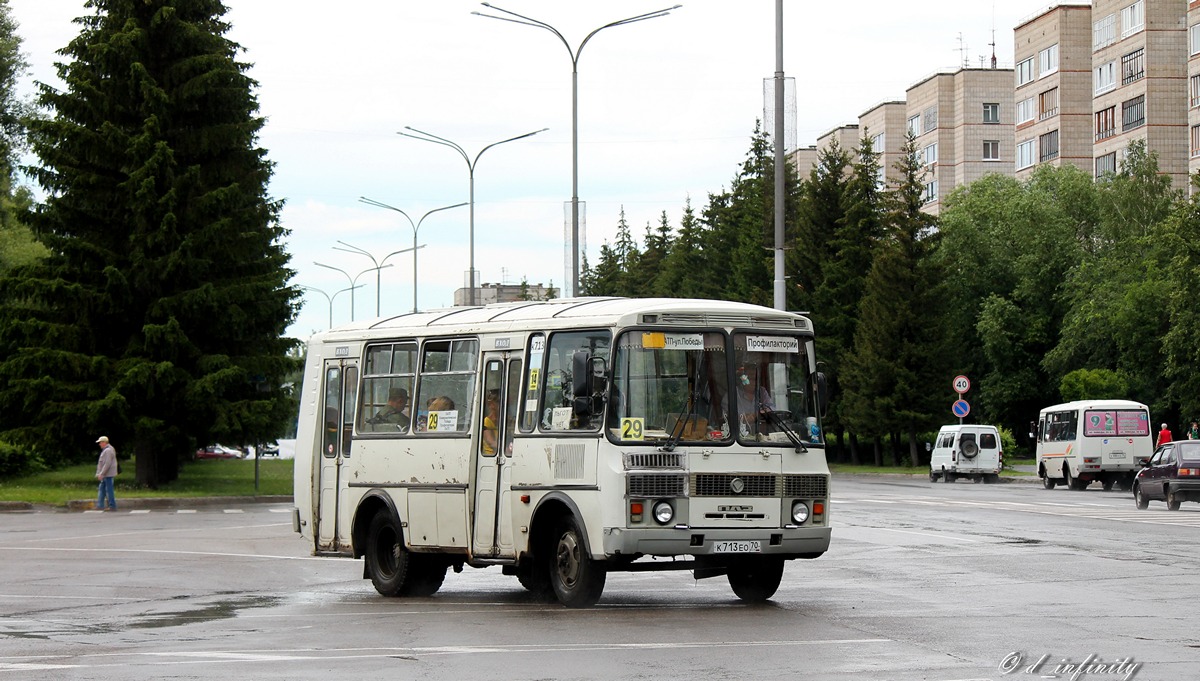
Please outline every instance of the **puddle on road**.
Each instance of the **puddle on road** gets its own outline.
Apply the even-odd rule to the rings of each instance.
[[[248,596],[241,598],[229,599],[203,605],[193,610],[147,615],[128,624],[128,628],[165,628],[232,618],[236,617],[239,611],[254,608],[272,607],[279,604],[283,599],[277,596]]]

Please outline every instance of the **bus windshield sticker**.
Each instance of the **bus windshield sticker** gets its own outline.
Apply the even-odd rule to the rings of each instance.
[[[661,332],[646,332],[642,334],[642,345],[643,349],[662,349],[666,346],[665,334]]]
[[[746,336],[746,351],[751,352],[782,353],[799,353],[800,349],[800,344],[799,339],[794,337],[774,336]]]
[[[621,429],[620,437],[624,440],[644,440],[644,419],[640,417],[636,418],[625,418],[621,419]]]
[[[571,417],[573,411],[571,407],[555,407],[552,413],[552,430],[569,430]]]
[[[443,411],[431,411],[428,418],[428,425],[427,430],[431,432],[444,432],[457,430],[458,413],[454,410],[447,410]]]
[[[703,334],[699,333],[693,334],[665,334],[664,341],[665,343],[664,348],[670,350],[703,350],[705,346]]]
[[[529,380],[528,391],[531,393],[537,391],[539,379],[539,369],[535,368],[530,368],[529,373]]]

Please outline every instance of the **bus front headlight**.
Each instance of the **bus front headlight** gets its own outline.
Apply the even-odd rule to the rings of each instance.
[[[669,501],[662,500],[655,503],[653,507],[653,516],[656,522],[661,525],[666,525],[672,521],[674,514],[674,509]]]
[[[791,513],[793,521],[797,524],[802,524],[808,520],[809,516],[809,509],[806,503],[802,501],[795,501],[793,504]]]

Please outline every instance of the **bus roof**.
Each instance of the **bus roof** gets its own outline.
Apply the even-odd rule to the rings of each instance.
[[[1057,411],[1073,410],[1114,409],[1133,409],[1148,410],[1147,405],[1135,401],[1127,400],[1107,399],[1109,400],[1079,400],[1051,406],[1041,409],[1042,413]]]
[[[811,331],[811,324],[807,318],[799,314],[746,303],[728,301],[666,298],[581,297],[540,301],[520,301],[473,307],[465,306],[425,311],[350,323],[315,335],[309,341],[335,341],[403,335],[428,335],[432,333],[460,333],[503,332],[518,328],[536,327],[549,329],[584,326],[603,326],[643,324],[655,326],[710,327],[748,327]]]

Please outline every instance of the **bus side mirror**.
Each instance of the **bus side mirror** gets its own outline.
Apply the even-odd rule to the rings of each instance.
[[[589,397],[592,393],[592,377],[590,369],[590,356],[586,350],[578,350],[572,356],[572,395],[577,399],[583,397]]]
[[[817,372],[815,378],[816,382],[817,404],[821,418],[824,418],[827,414],[829,403],[829,392],[827,378],[825,372]]]
[[[1037,440],[1036,429],[1036,422],[1031,421],[1029,427],[1029,436],[1031,440]]]

